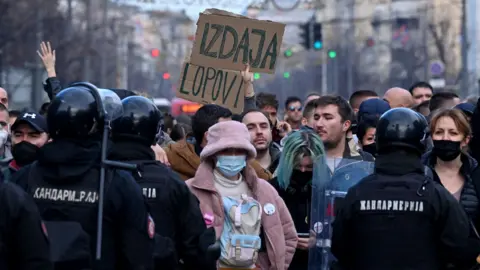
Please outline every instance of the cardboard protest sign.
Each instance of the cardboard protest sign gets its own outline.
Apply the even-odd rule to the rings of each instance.
[[[185,62],[182,67],[182,71],[180,75],[180,81],[177,88],[176,97],[203,104],[216,104],[228,108],[234,113],[241,114],[244,108],[244,82],[240,72],[223,70],[207,66],[198,66]]]
[[[273,74],[275,71],[275,66],[282,42],[285,28],[285,24],[275,22],[250,19],[246,17],[220,10],[213,9],[209,9],[201,13],[197,23],[197,28],[190,63],[199,66],[209,66],[214,68],[221,69],[241,71],[245,69],[245,64],[249,63],[251,72],[257,72]]]

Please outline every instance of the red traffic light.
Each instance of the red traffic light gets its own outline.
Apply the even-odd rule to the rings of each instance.
[[[158,57],[160,55],[160,51],[157,49],[152,49],[151,53],[152,57]]]
[[[168,73],[164,73],[163,75],[163,79],[168,80],[170,78],[170,74]]]
[[[375,42],[373,38],[368,38],[366,41],[366,45],[369,47],[371,47],[375,45]]]

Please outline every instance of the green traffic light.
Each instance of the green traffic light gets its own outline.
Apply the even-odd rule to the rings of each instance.
[[[257,79],[255,80],[260,79],[260,74],[258,73],[254,73],[254,79]]]
[[[329,50],[328,55],[330,58],[335,58],[337,54],[335,51],[330,51]]]
[[[290,50],[286,50],[284,54],[286,56],[284,57],[288,57],[292,56],[292,51]]]
[[[290,73],[288,72],[284,72],[283,76],[285,77],[283,78],[289,78],[290,77]]]
[[[316,41],[314,44],[314,48],[317,50],[321,49],[323,46],[321,45],[323,45],[321,41]]]

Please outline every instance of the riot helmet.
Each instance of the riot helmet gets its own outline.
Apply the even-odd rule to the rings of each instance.
[[[161,123],[163,118],[160,111],[151,100],[142,96],[131,96],[122,100],[123,111],[123,115],[112,122],[112,134],[114,140],[122,137],[140,140],[151,145],[155,144],[157,136],[161,128]]]
[[[94,135],[101,135],[103,131],[108,130],[108,121],[112,121],[122,115],[122,107],[120,99],[115,93],[107,89],[99,89],[95,86],[87,82],[75,83],[63,90],[54,97],[47,111],[47,124],[50,134],[53,139],[58,138],[83,139],[87,136]]]
[[[428,125],[425,117],[410,109],[406,108],[397,108],[386,111],[380,118],[376,130],[376,143],[379,154],[396,149],[413,150],[422,154],[424,150],[424,142]]]
[[[50,105],[47,112],[47,123],[50,135],[53,139],[60,138],[83,138],[95,132],[95,130],[100,131],[102,126],[99,126],[99,128],[95,129],[96,122],[101,121],[97,103],[94,96],[87,87],[80,85],[76,86],[74,85],[63,90],[55,96]]]

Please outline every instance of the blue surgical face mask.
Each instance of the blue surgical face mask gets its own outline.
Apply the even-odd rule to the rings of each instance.
[[[236,175],[244,169],[246,165],[246,155],[233,156],[225,155],[221,155],[217,156],[216,168],[223,174],[228,177],[232,177]]]

